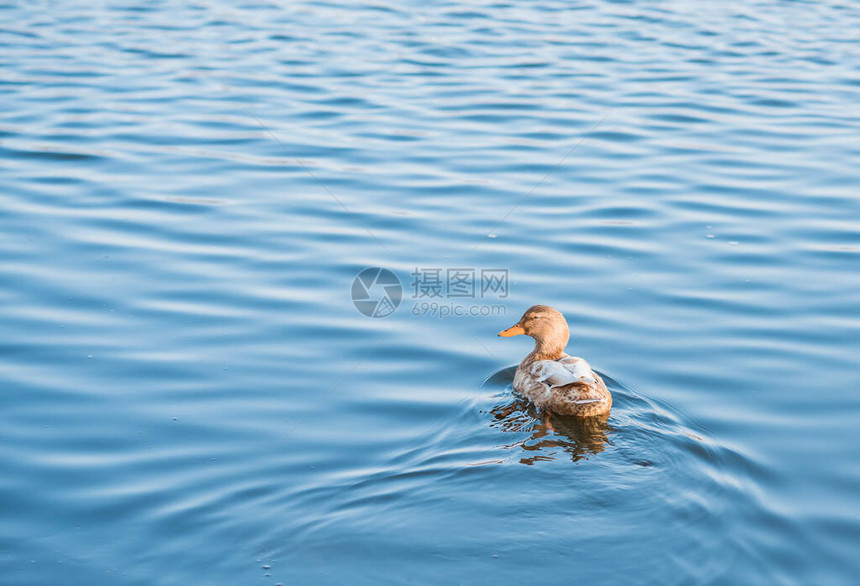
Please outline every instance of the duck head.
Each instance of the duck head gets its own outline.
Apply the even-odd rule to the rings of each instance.
[[[561,357],[569,339],[569,330],[568,325],[563,315],[553,308],[545,305],[535,305],[527,310],[515,325],[498,333],[499,337],[509,337],[519,335],[526,335],[532,337],[535,341],[535,348],[532,354],[534,360],[556,360]]]

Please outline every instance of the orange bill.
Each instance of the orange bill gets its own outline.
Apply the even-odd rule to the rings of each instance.
[[[518,335],[524,335],[525,333],[524,329],[521,325],[517,324],[509,328],[498,333],[498,337],[510,337]]]

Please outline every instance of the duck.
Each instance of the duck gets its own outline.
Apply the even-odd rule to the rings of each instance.
[[[568,324],[562,313],[548,305],[534,305],[527,310],[516,324],[498,333],[499,338],[523,335],[532,337],[535,342],[534,350],[523,359],[515,373],[513,385],[515,391],[531,401],[539,409],[557,414],[578,417],[591,417],[609,414],[612,404],[612,397],[603,380],[591,367],[585,359],[568,355],[564,351],[570,336]]]

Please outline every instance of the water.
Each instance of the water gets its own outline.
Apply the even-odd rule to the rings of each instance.
[[[0,137],[0,581],[4,584],[551,583],[851,583],[860,571],[860,474],[857,358],[860,347],[859,53],[860,8],[849,2],[410,3],[264,2],[205,2],[15,3],[2,5]],[[586,357],[609,380],[616,402],[609,420],[590,424],[541,416],[510,393],[511,369],[530,348],[526,340],[494,337],[534,303],[552,304],[568,316],[573,335],[568,351]],[[493,313],[441,319],[414,297],[412,271],[434,268],[508,269],[508,297],[443,300]],[[349,296],[355,274],[368,266],[388,267],[403,281],[403,301],[393,316],[372,320],[357,311]]]

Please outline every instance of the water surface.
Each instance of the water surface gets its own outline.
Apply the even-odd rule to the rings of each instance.
[[[851,583],[860,572],[860,426],[857,357],[860,352],[860,173],[859,6],[849,2],[481,2],[455,3],[205,2],[6,3],[0,33],[0,302],[0,583],[9,584],[546,583]],[[551,304],[569,317],[572,353],[586,357],[610,381],[616,403],[609,420],[590,424],[542,416],[510,393],[511,368],[529,350],[527,340],[494,338],[533,303]],[[455,300],[459,305],[495,306],[492,315],[424,316],[411,286],[415,268],[508,269],[507,298]],[[367,266],[385,266],[401,277],[405,297],[394,315],[375,320],[358,313],[349,296],[354,276]]]

